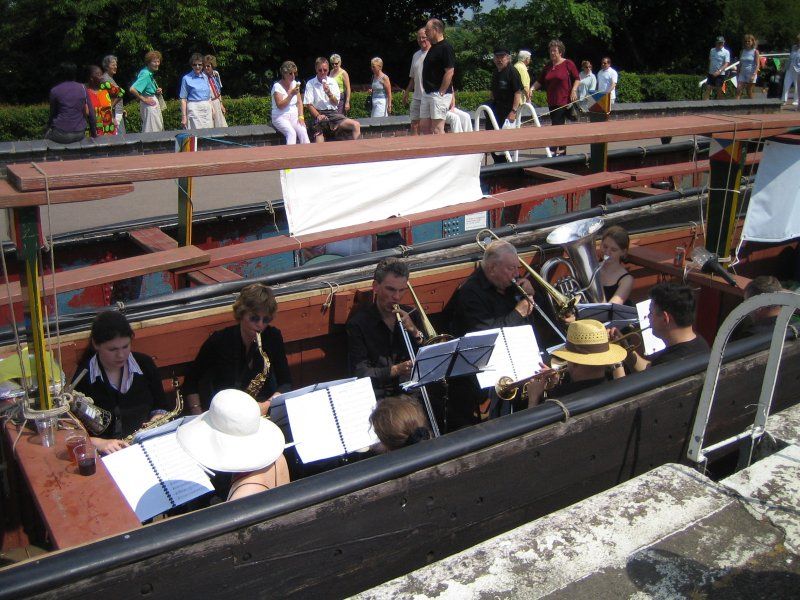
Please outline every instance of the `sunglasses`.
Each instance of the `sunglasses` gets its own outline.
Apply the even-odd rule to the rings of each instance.
[[[202,67],[204,65],[201,63],[193,63],[192,67],[198,67],[198,66]]]
[[[264,323],[265,325],[270,323],[273,318],[266,316],[261,316],[256,314],[252,314],[248,316],[248,320],[253,324]]]
[[[332,63],[333,66],[335,67],[340,65],[342,63],[337,62],[336,63]]]

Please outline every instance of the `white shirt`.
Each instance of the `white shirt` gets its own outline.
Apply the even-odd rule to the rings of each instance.
[[[416,51],[412,58],[411,66],[409,74],[409,78],[413,78],[414,82],[414,89],[412,99],[421,100],[424,95],[424,91],[422,81],[422,70],[425,57],[427,52],[420,49]]]
[[[288,113],[298,117],[297,100],[293,96],[292,100],[283,108],[279,108],[275,100],[276,91],[280,95],[286,97],[289,91],[299,86],[299,81],[293,80],[289,90],[285,89],[281,80],[277,80],[274,84],[271,91],[272,100],[272,108],[271,112],[273,120],[280,116]]]
[[[307,82],[303,98],[304,105],[312,105],[318,110],[336,110],[338,107],[338,101],[340,97],[340,91],[338,85],[334,79],[326,77],[324,81],[328,84],[331,92],[336,101],[332,103],[323,89],[323,83],[316,76]]]
[[[597,90],[598,92],[610,90],[613,83],[615,87],[618,80],[618,72],[611,67],[599,70],[597,77]],[[615,90],[612,90],[610,94],[610,100],[615,102],[616,95]]]
[[[118,391],[123,394],[128,392],[132,383],[134,374],[144,375],[132,353],[130,352],[127,363],[123,369],[123,373]],[[103,372],[100,366],[96,353],[90,360],[89,365],[89,379],[90,383],[94,383],[98,379],[103,380]],[[107,382],[114,388],[113,382]]]

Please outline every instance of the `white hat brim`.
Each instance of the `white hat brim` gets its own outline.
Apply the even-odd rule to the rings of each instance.
[[[259,419],[258,431],[246,436],[235,436],[223,433],[211,427],[206,420],[207,412],[193,420],[180,426],[177,431],[177,439],[181,447],[194,459],[202,465],[209,469],[222,472],[249,472],[264,468],[275,462],[284,450],[285,440],[283,433],[274,423],[263,418]]]

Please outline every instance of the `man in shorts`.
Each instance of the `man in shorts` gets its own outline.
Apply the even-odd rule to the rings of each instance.
[[[420,114],[421,104],[424,93],[422,82],[422,68],[424,60],[430,46],[425,32],[425,28],[420,28],[417,33],[417,42],[420,49],[416,51],[412,58],[408,84],[404,92],[403,99],[404,103],[408,103],[408,98],[409,92],[413,92],[410,106],[411,132],[412,135],[419,135],[420,131]]]
[[[723,96],[722,88],[725,80],[725,70],[730,64],[730,53],[728,49],[724,47],[725,41],[724,37],[720,36],[716,38],[715,47],[710,50],[709,57],[709,66],[707,79],[703,94],[703,100],[708,100],[712,89],[714,90],[716,99],[721,99]]]
[[[340,92],[337,82],[328,76],[329,70],[329,61],[323,57],[318,57],[315,62],[316,76],[307,82],[303,100],[304,104],[314,118],[314,124],[311,131],[315,143],[336,139],[358,139],[360,135],[360,125],[357,121],[347,118],[338,111]]]
[[[444,39],[444,25],[440,19],[431,19],[426,24],[425,31],[430,47],[423,61],[422,74],[422,81],[424,93],[421,104],[420,115],[420,129],[422,134],[443,134],[446,116],[450,106],[453,91],[452,82],[455,68],[455,53],[451,44]]]

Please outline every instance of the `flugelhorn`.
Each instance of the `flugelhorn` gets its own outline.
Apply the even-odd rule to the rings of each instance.
[[[556,365],[554,364],[549,371],[537,373],[527,378],[515,382],[510,376],[504,376],[499,379],[495,385],[495,391],[499,399],[507,401],[513,401],[517,396],[521,387],[522,389],[522,398],[525,399],[527,395],[527,383],[534,381],[540,381],[548,377],[547,391],[553,388],[561,381],[566,371],[565,364]]]
[[[410,280],[407,284],[415,305],[420,315],[423,333],[425,337],[421,345],[428,345],[448,341],[454,337],[446,333],[438,334],[432,325],[419,299],[416,294]]]
[[[568,297],[560,292],[521,258],[517,256],[519,262],[533,279],[545,290],[552,300],[555,309],[559,316],[567,315],[573,312],[578,299],[577,297]],[[482,229],[476,236],[476,242],[484,251],[487,245],[483,241],[487,234],[496,240],[502,239],[489,229]],[[532,302],[532,299],[517,282],[515,278],[513,283],[528,300]]]

